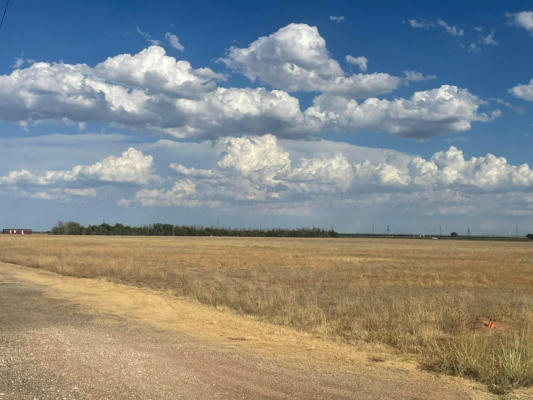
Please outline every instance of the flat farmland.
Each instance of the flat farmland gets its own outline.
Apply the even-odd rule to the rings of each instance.
[[[388,345],[391,351],[411,355],[426,369],[471,378],[486,384],[493,392],[502,393],[517,387],[533,385],[533,242],[513,242],[373,239],[332,239],[176,237],[57,236],[35,235],[31,237],[0,237],[0,261],[46,270],[69,276],[102,279],[129,285],[161,290],[176,296],[235,313],[255,316],[260,320],[306,332],[324,340],[353,345],[366,342]],[[489,320],[495,321],[495,328],[487,327]]]

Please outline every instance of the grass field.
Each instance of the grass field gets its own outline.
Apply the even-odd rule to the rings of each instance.
[[[425,368],[475,379],[485,383],[495,392],[504,392],[515,387],[533,385],[533,242],[499,242],[363,239],[279,239],[233,238],[49,236],[36,235],[32,237],[0,237],[0,260],[80,277],[103,278],[122,283],[172,291],[177,296],[182,296],[210,305],[227,307],[239,313],[255,315],[263,320],[309,332],[325,339],[356,344],[363,341],[384,343],[401,352],[416,355]],[[484,326],[490,319],[497,321],[494,329]]]

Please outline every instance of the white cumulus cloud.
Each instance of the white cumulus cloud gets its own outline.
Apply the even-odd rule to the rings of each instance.
[[[187,179],[176,182],[173,187],[167,190],[161,189],[143,189],[136,193],[135,197],[135,201],[144,206],[196,206],[201,204],[199,200],[191,199],[196,193],[196,185],[191,180]],[[130,203],[123,203],[127,205]]]
[[[494,39],[494,33],[492,30],[492,32],[485,36],[482,36],[481,40],[481,44],[482,43],[486,45],[491,45],[496,46],[500,43]]]
[[[398,87],[401,83],[401,79],[385,73],[345,75],[338,62],[330,57],[324,38],[320,35],[317,28],[309,25],[292,23],[267,36],[261,37],[245,48],[231,47],[228,51],[227,56],[221,60],[231,69],[242,73],[252,81],[259,79],[273,86],[290,92],[301,91],[315,91],[332,93],[354,97],[367,97],[390,92]]]
[[[420,72],[416,71],[403,71],[405,78],[406,82],[417,82],[429,80],[437,79],[437,76],[433,75],[429,75],[429,76],[425,75]]]
[[[13,69],[17,69],[21,67],[25,62],[25,60],[23,58],[19,57],[17,57],[14,62],[11,66]]]
[[[145,185],[157,179],[153,172],[153,158],[149,155],[145,155],[134,148],[129,148],[119,156],[109,156],[93,164],[87,165],[77,165],[67,170],[48,170],[41,173],[35,173],[25,169],[11,171],[7,175],[0,177],[0,186],[8,186],[26,193],[40,194],[47,193],[52,198],[62,197],[69,195],[94,197],[96,193],[96,188],[104,185],[115,184]],[[47,187],[47,191],[42,190]]]
[[[178,50],[182,51],[184,50],[184,46],[180,43],[179,39],[176,35],[166,31],[165,38],[169,43],[172,47]]]
[[[366,57],[362,56],[355,57],[351,55],[347,55],[345,58],[347,62],[353,65],[357,65],[361,71],[366,72],[367,70],[368,63],[368,59]]]
[[[263,88],[218,88],[215,92],[208,93],[203,99],[197,101],[184,99],[179,99],[173,103],[174,113],[165,116],[163,122],[166,127],[164,131],[178,138],[196,137],[213,138],[223,136],[254,134],[263,134],[274,131],[278,136],[295,137],[308,137],[317,132],[306,128],[304,118],[299,106],[299,100],[283,91],[277,90],[269,91]]]
[[[492,154],[481,157],[473,157],[469,160],[466,160],[462,151],[453,146],[449,150],[435,153],[429,161],[419,157],[414,158],[409,165],[412,182],[416,184],[438,187],[461,187],[474,188],[486,191],[497,190],[505,190],[515,188],[524,188],[533,189],[533,172],[528,164],[517,165],[510,165],[504,157],[498,157]]]
[[[269,133],[281,138],[307,139],[330,129],[350,134],[362,129],[406,137],[427,138],[435,135],[468,130],[473,121],[489,121],[498,114],[497,109],[489,116],[478,111],[484,102],[464,89],[448,86],[414,94],[410,99],[398,98],[391,100],[368,97],[377,93],[388,92],[400,83],[433,79],[415,71],[404,71],[405,79],[379,73],[345,76],[338,63],[329,56],[323,39],[315,28],[302,24],[292,24],[267,37],[261,38],[245,49],[231,49],[238,57],[225,59],[232,65],[241,55],[248,61],[241,65],[251,67],[247,74],[285,86],[298,90],[316,90],[324,93],[316,97],[308,109],[302,111],[298,98],[280,89],[220,87],[216,83],[226,78],[208,68],[192,68],[189,62],[168,56],[162,47],[152,45],[136,54],[118,54],[96,65],[36,62],[26,68],[16,69],[9,74],[0,76],[0,120],[14,122],[27,127],[40,122],[76,123],[83,127],[87,122],[104,122],[143,132],[164,134],[183,139],[214,139],[225,136],[262,135]],[[360,96],[368,98],[360,103],[353,98]],[[263,57],[263,61],[252,60]]]
[[[515,96],[524,100],[531,101],[533,101],[533,80],[532,78],[528,84],[520,84],[510,89],[509,92]]]
[[[479,108],[484,102],[467,90],[449,85],[444,85],[439,88],[426,91],[415,92],[410,99],[399,98],[392,100],[370,98],[361,103],[345,98],[327,95],[318,96],[313,102],[313,106],[306,110],[306,118],[315,119],[331,129],[342,131],[354,127],[371,131],[386,132],[396,136],[409,137],[421,139],[451,132],[465,131],[470,129],[472,121],[489,121],[499,115],[499,110],[493,111],[490,115],[478,112]]]
[[[325,142],[315,144],[311,153],[299,156],[285,147],[272,135],[220,139],[213,148],[214,156],[218,157],[218,162],[211,168],[196,168],[172,162],[171,167],[179,177],[170,188],[141,189],[132,201],[141,205],[158,206],[178,206],[195,207],[209,204],[219,206],[237,204],[295,204],[302,201],[317,201],[326,200],[359,201],[366,196],[390,193],[397,193],[407,201],[409,195],[413,201],[429,200],[423,193],[433,193],[434,199],[455,199],[452,210],[443,206],[443,212],[457,212],[467,206],[471,196],[482,193],[533,192],[533,171],[528,164],[512,165],[504,158],[489,154],[479,157],[466,158],[461,150],[452,145],[448,150],[438,152],[428,159],[396,153],[382,153],[376,158],[376,149],[367,149],[355,156],[349,144],[328,150],[329,144]]]
[[[441,28],[445,32],[452,36],[461,37],[464,35],[464,29],[457,28],[457,27],[449,24],[440,18],[434,20],[418,19],[412,19],[408,20],[409,25],[413,28],[418,29],[425,29],[427,30],[437,28]]]
[[[524,29],[533,35],[533,11],[524,11],[520,12],[511,14],[507,14],[508,19],[511,24],[519,27]]]
[[[223,157],[217,164],[220,168],[235,171],[244,176],[270,184],[276,183],[277,179],[286,175],[290,170],[291,164],[288,152],[284,151],[278,146],[276,138],[270,134],[260,137],[230,138],[225,140],[225,148]]]
[[[136,32],[152,45],[159,45],[161,44],[159,40],[153,39],[151,35],[147,32],[143,31],[139,26],[136,26]]]
[[[224,79],[223,75],[214,72],[208,68],[193,69],[188,61],[177,60],[173,57],[168,56],[163,48],[159,46],[151,46],[134,55],[122,54],[109,58],[105,61],[96,65],[93,73],[109,82],[130,87],[141,88],[152,93],[167,93],[179,97],[197,97],[216,88],[216,82]]]

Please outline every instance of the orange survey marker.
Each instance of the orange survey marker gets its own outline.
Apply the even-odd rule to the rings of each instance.
[[[488,325],[487,323],[488,328],[494,328],[495,326],[495,322],[491,320],[489,320]]]

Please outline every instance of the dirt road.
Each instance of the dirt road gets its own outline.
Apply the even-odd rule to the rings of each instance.
[[[156,292],[94,280],[76,279],[7,264],[0,263],[0,399],[297,399],[485,399],[496,398],[479,385],[468,381],[434,375],[418,370],[415,364],[397,359],[384,353],[369,353],[368,349],[329,343],[291,330],[266,324],[222,310],[217,310]]]

